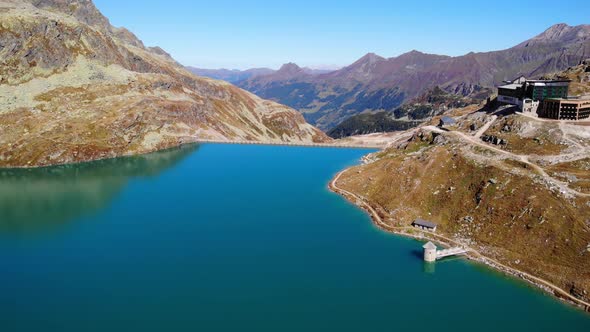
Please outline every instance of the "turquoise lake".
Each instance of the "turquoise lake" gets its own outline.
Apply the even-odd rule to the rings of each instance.
[[[368,215],[328,189],[327,184],[338,171],[357,162],[369,150],[196,144],[145,156],[141,156],[36,170],[0,170],[0,331],[364,331],[590,331],[590,315],[566,305],[521,282],[462,259],[449,259],[427,266],[421,259],[421,242],[387,234],[374,227]]]

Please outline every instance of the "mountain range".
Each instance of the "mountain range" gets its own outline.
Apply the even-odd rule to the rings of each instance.
[[[261,76],[271,75],[281,71],[282,68],[278,70],[274,70],[269,68],[254,68],[245,70],[229,69],[204,69],[188,66],[187,69],[193,73],[200,76],[226,81],[231,83],[235,83],[249,79],[255,78]],[[287,68],[295,66],[304,72],[311,75],[316,75],[328,73],[332,71],[324,69],[300,68],[294,64],[290,63],[283,66]]]
[[[0,167],[33,167],[101,159],[150,152],[201,139],[279,142],[321,142],[330,140],[325,134],[307,123],[297,111],[271,101],[267,101],[225,82],[199,77],[188,71],[163,50],[157,47],[147,47],[132,33],[126,29],[113,27],[90,0],[0,0]]]
[[[491,93],[490,89],[504,81],[522,75],[532,78],[559,71],[578,64],[583,60],[590,57],[590,25],[569,26],[565,24],[556,24],[537,36],[506,50],[468,54],[455,57],[423,53],[415,50],[396,57],[386,58],[370,53],[348,66],[332,72],[320,74],[312,74],[294,64],[288,64],[276,72],[264,75],[254,75],[235,84],[266,99],[273,100],[301,111],[309,122],[325,130],[330,129],[351,116],[367,111],[392,111],[408,100],[412,99],[437,86],[450,93],[479,98],[485,98]]]
[[[203,69],[189,66],[187,69],[194,74],[199,76],[212,78],[213,79],[223,80],[228,82],[233,83],[252,78],[254,77],[272,74],[275,70],[268,68],[254,68],[245,70],[229,69]]]

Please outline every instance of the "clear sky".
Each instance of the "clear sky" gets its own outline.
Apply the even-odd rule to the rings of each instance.
[[[224,68],[279,67],[282,63],[295,62],[303,66],[319,67],[348,65],[368,52],[373,52],[385,57],[392,57],[414,49],[424,52],[451,55],[460,55],[473,51],[488,51],[508,48],[540,33],[553,24],[566,23],[571,25],[590,24],[590,1],[584,0],[528,0],[460,1],[424,0],[420,1],[366,0],[357,1],[339,0],[297,0],[293,1],[235,0],[93,0],[98,8],[117,26],[124,26],[133,32],[149,46],[161,46],[183,64],[205,68]]]

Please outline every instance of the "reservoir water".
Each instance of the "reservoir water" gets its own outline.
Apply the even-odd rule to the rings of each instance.
[[[36,170],[0,170],[0,331],[364,331],[590,331],[590,315],[566,305],[521,282],[462,259],[449,259],[429,266],[422,262],[420,242],[384,233],[373,226],[368,215],[327,189],[327,183],[338,171],[357,162],[368,150],[227,145],[195,145],[142,156]]]

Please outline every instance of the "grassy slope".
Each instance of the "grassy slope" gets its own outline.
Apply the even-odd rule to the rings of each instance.
[[[416,137],[406,146],[386,150],[378,154],[376,162],[354,168],[344,174],[339,182],[339,186],[367,198],[385,220],[392,225],[409,225],[417,217],[429,219],[439,223],[441,233],[463,241],[506,264],[550,281],[568,290],[575,286],[579,290],[590,292],[590,216],[590,202],[587,198],[567,199],[549,189],[518,162],[503,159],[484,149],[470,146],[452,139],[437,139],[434,144],[431,136],[427,135],[422,138]]]
[[[373,133],[397,131],[405,130],[416,127],[425,122],[430,120],[434,117],[442,114],[449,109],[457,109],[479,105],[481,100],[461,96],[449,93],[437,87],[435,87],[419,97],[389,112],[385,111],[374,113],[364,113],[352,116],[347,119],[328,132],[328,136],[335,138],[341,138],[356,135],[361,135]]]

